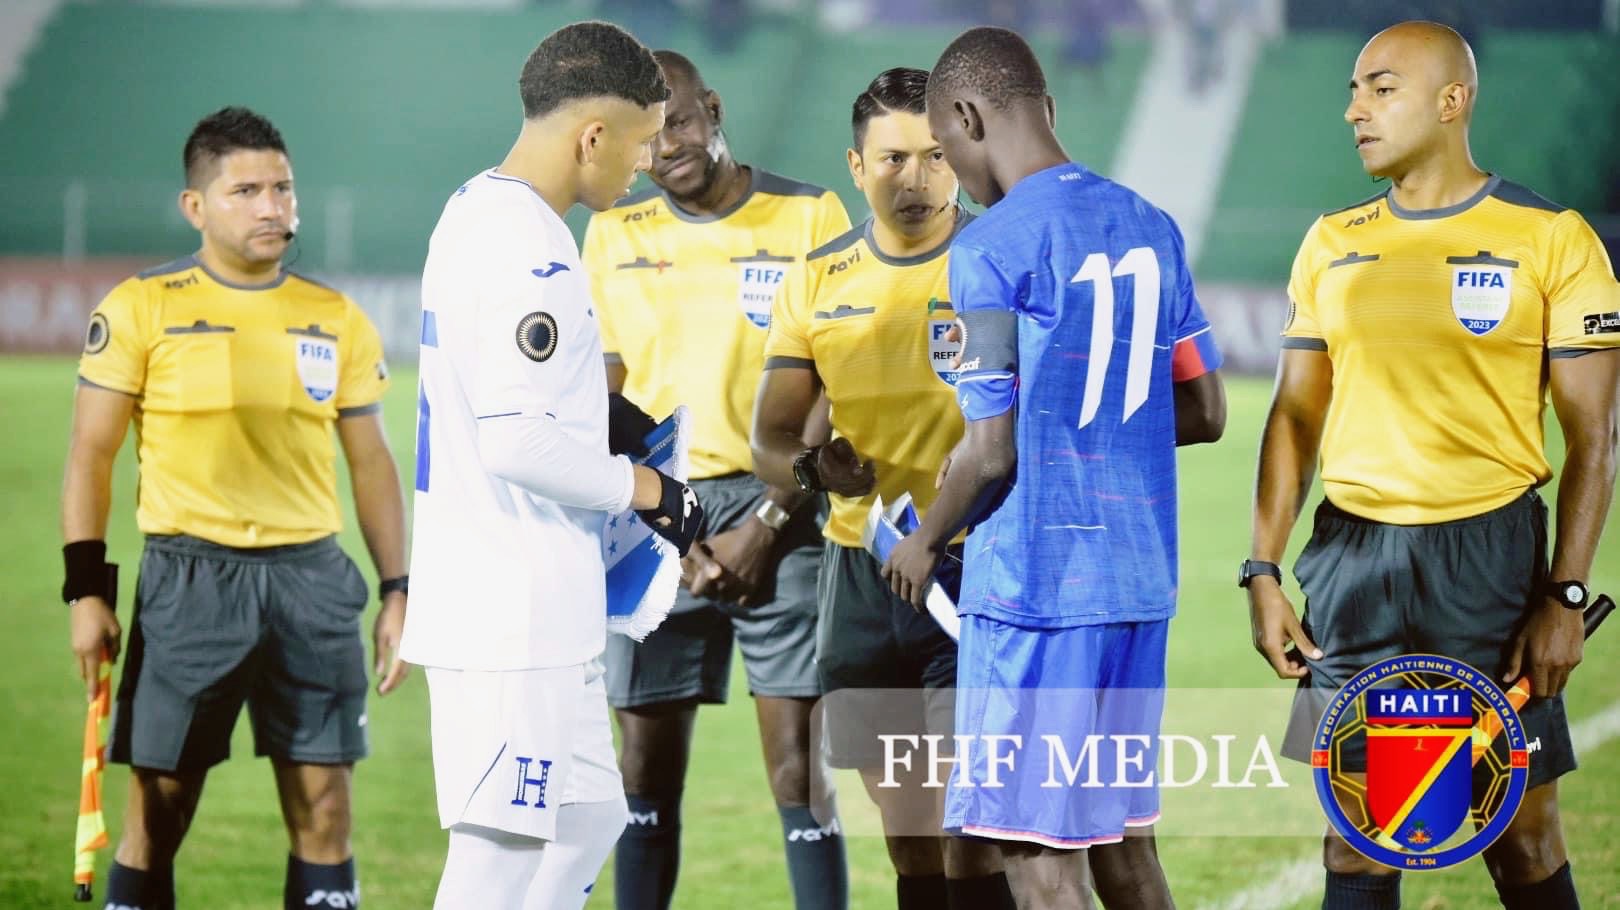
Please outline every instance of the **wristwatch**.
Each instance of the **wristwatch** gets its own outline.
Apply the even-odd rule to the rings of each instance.
[[[1275,579],[1280,583],[1282,579],[1282,573],[1280,567],[1274,563],[1265,561],[1245,559],[1241,565],[1237,583],[1240,588],[1248,588],[1253,578],[1257,576],[1266,575]]]
[[[1587,585],[1577,580],[1548,582],[1544,590],[1547,596],[1558,601],[1565,608],[1578,611],[1582,611],[1587,607],[1590,595]]]
[[[760,522],[773,531],[780,531],[788,522],[791,518],[791,513],[773,501],[767,498],[763,500],[756,509],[753,514]]]
[[[807,493],[818,493],[825,490],[816,464],[821,446],[812,446],[800,452],[796,457],[792,466],[795,479],[801,490]]]

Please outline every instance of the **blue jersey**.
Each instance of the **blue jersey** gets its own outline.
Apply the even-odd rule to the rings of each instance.
[[[1197,299],[1179,231],[1171,218],[1132,191],[1070,162],[1029,176],[960,233],[950,251],[950,296],[966,331],[958,400],[970,422],[1015,410],[1017,465],[1012,484],[967,539],[960,610],[1029,627],[1054,628],[1171,617],[1178,587],[1174,384],[1218,368],[1220,357]]]

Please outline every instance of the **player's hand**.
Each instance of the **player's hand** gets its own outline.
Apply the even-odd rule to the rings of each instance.
[[[766,589],[778,562],[775,545],[778,534],[756,518],[750,517],[737,527],[707,539],[708,556],[723,570],[717,578],[713,596],[747,607],[759,603],[757,595]]]
[[[708,546],[708,540],[697,541],[682,560],[682,580],[687,583],[688,591],[695,597],[718,597],[718,589],[720,580],[725,573],[725,568],[715,560]]]
[[[110,662],[116,662],[120,651],[121,627],[112,608],[100,597],[89,596],[76,599],[70,609],[70,644],[77,660],[80,674],[87,687],[87,700],[94,700],[99,676],[99,665],[104,656]]]
[[[870,492],[875,484],[875,471],[873,459],[866,459],[863,463],[851,443],[846,438],[840,437],[817,449],[816,468],[823,486],[830,492],[849,497],[861,497]]]
[[[1269,662],[1280,679],[1299,679],[1307,676],[1308,668],[1302,656],[1302,652],[1314,660],[1322,659],[1322,652],[1305,633],[1292,606],[1277,580],[1269,576],[1257,576],[1250,580],[1248,591],[1254,648]]]
[[[944,554],[943,546],[932,545],[915,533],[902,539],[894,548],[881,570],[882,576],[890,585],[892,591],[919,611],[924,608],[927,588]]]
[[[655,472],[661,485],[658,505],[636,512],[653,531],[675,545],[678,554],[683,557],[688,555],[701,527],[704,513],[695,493],[685,484],[659,472]]]
[[[637,457],[646,456],[649,451],[644,438],[657,427],[657,422],[633,403],[618,393],[609,393],[609,450],[612,455],[626,454]]]
[[[378,676],[377,691],[380,696],[385,696],[397,688],[407,675],[410,667],[398,654],[405,620],[407,597],[404,592],[394,591],[385,597],[374,623],[373,636],[375,663],[374,672]]]
[[[1557,696],[1565,687],[1572,671],[1582,660],[1584,651],[1583,617],[1581,611],[1566,608],[1556,600],[1547,597],[1538,609],[1533,610],[1527,622],[1515,637],[1509,652],[1509,661],[1502,679],[1510,683],[1528,673],[1531,693],[1539,698]]]
[[[944,341],[955,344],[961,344],[965,337],[965,329],[962,321],[957,319],[943,337]],[[950,361],[951,370],[959,370],[963,360],[962,355],[965,348],[959,349]]]

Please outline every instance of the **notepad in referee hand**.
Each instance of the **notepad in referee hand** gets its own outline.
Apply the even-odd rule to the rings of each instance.
[[[877,497],[868,514],[862,537],[863,546],[881,563],[885,563],[896,544],[907,535],[917,530],[920,521],[909,493],[904,493],[887,509],[881,496]],[[959,639],[960,622],[954,602],[942,586],[935,582],[930,582],[925,598],[925,604],[929,613],[953,640]]]
[[[654,533],[632,508],[608,517],[602,537],[603,555],[606,569],[607,630],[641,641],[661,624],[673,606],[681,575],[680,559],[673,545]],[[690,411],[683,404],[644,438],[649,454],[631,459],[684,482],[689,474]]]

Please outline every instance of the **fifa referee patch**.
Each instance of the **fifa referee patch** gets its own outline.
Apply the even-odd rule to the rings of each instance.
[[[94,355],[105,349],[110,339],[110,328],[106,318],[101,312],[96,312],[91,317],[85,338],[84,349],[85,354]]]
[[[558,327],[555,318],[546,312],[536,311],[526,315],[519,321],[516,332],[517,346],[524,356],[535,362],[544,362],[554,354],[557,346]]]

